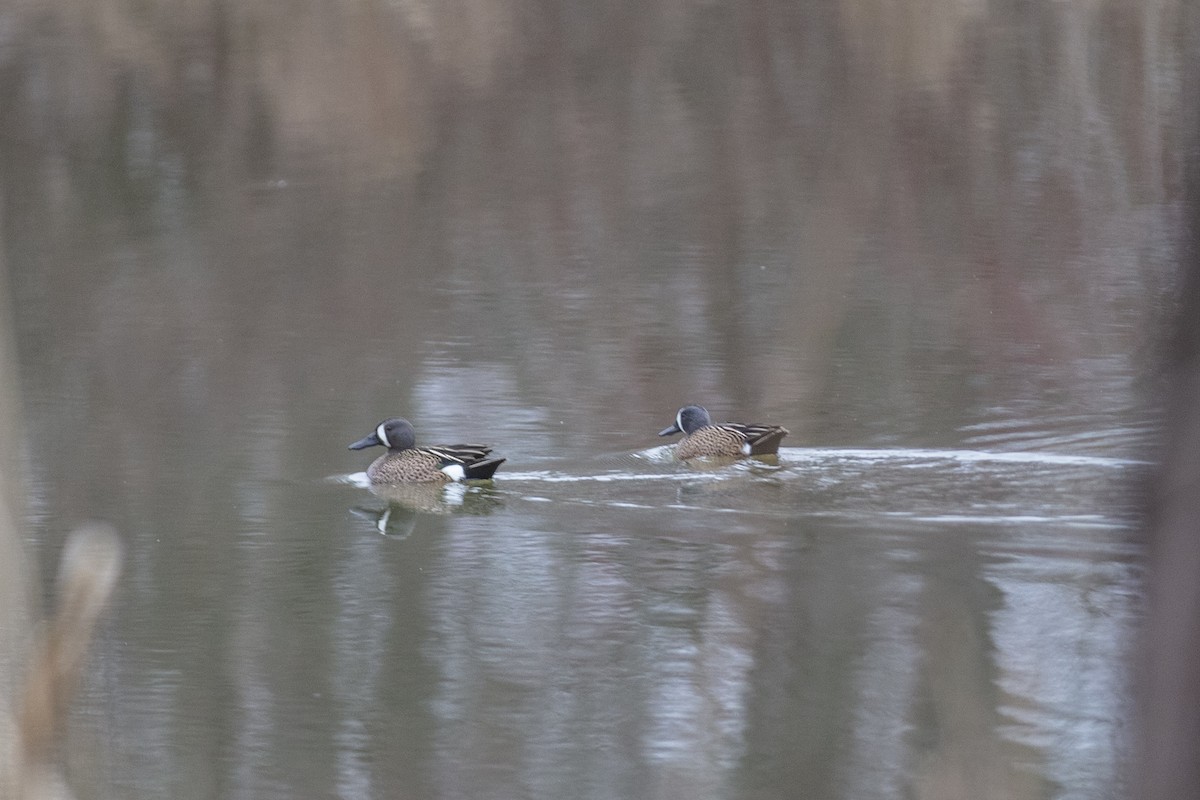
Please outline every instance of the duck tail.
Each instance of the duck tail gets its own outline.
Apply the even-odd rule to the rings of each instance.
[[[463,480],[487,480],[491,479],[498,468],[506,459],[504,458],[493,458],[481,461],[478,461],[466,466]]]
[[[751,448],[750,455],[764,455],[777,454],[781,441],[789,432],[786,428],[780,427],[773,427],[764,434],[751,442]]]

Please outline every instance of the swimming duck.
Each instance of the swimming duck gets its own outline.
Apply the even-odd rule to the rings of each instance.
[[[415,429],[406,419],[390,418],[379,423],[371,434],[349,445],[349,449],[359,450],[378,445],[389,449],[367,468],[367,475],[372,484],[385,484],[479,480],[489,480],[505,458],[487,458],[492,448],[487,446],[472,444],[462,444],[415,447]]]
[[[660,432],[659,437],[682,433],[686,434],[676,445],[675,456],[680,460],[707,456],[722,457],[737,457],[776,454],[781,440],[789,431],[781,426],[731,423],[713,424],[707,410],[701,406],[691,405],[681,408],[677,413],[674,424]]]

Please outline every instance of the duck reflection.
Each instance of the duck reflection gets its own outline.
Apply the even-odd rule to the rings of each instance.
[[[452,484],[413,484],[371,485],[368,490],[388,504],[382,507],[354,506],[349,509],[352,514],[371,523],[378,532],[392,538],[405,538],[413,532],[418,518],[426,514],[458,514],[481,515],[490,514],[502,506],[501,497],[491,486]]]
[[[696,472],[710,472],[729,471],[730,475],[747,474],[767,474],[777,471],[781,465],[778,454],[759,455],[749,458],[726,456],[705,456],[693,458],[681,462],[687,469]]]

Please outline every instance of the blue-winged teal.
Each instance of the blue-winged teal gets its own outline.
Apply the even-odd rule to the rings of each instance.
[[[680,460],[707,456],[722,457],[736,457],[776,454],[781,440],[788,434],[788,430],[780,426],[730,423],[713,424],[706,409],[693,405],[681,408],[677,413],[674,424],[660,432],[659,437],[683,432],[684,436],[676,446],[675,457]]]
[[[388,451],[373,462],[367,469],[367,475],[372,484],[386,484],[453,481],[490,479],[505,458],[487,458],[492,448],[482,445],[462,444],[416,447],[414,427],[405,419],[391,418],[381,422],[371,434],[349,445],[349,449],[358,450],[377,445],[387,447]]]

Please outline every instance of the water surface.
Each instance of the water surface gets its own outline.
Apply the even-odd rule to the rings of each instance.
[[[1139,497],[1157,450],[1156,362],[1180,227],[1179,73],[1189,5],[1116,3],[1034,10],[1002,4],[644,4],[602,11],[493,1],[457,6],[351,3],[280,16],[271,3],[174,7],[117,9],[94,26],[73,24],[72,3],[3,12],[0,160],[4,253],[25,421],[26,543],[48,578],[69,528],[90,518],[112,522],[127,543],[126,571],[72,719],[69,776],[81,797],[738,798],[1114,798],[1122,795],[1129,708],[1127,656],[1140,607]],[[484,441],[508,459],[491,485],[374,493],[355,480],[370,458],[345,447],[393,414],[413,420],[420,442]],[[693,401],[725,420],[782,424],[791,430],[777,459],[678,465],[656,432]]]

